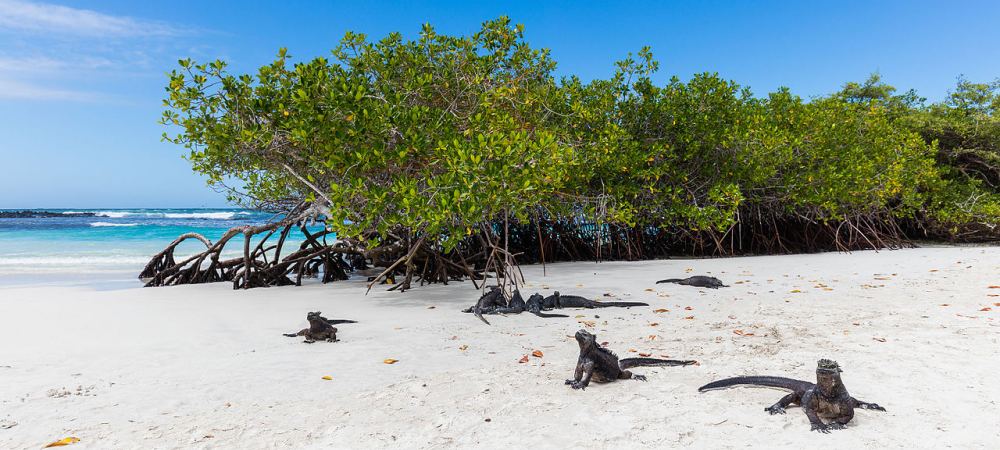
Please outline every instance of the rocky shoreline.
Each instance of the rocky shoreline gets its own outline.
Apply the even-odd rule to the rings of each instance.
[[[93,212],[65,212],[67,213],[58,212],[31,210],[21,210],[19,211],[0,211],[0,219],[19,218],[55,218],[78,217],[97,217],[97,214]]]

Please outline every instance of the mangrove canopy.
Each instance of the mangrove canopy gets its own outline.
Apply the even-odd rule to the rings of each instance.
[[[303,276],[323,275],[324,282],[346,278],[351,270],[371,265],[380,268],[372,283],[391,281],[391,288],[409,289],[413,283],[496,279],[506,286],[518,283],[517,263],[658,258],[676,254],[730,255],[896,247],[917,239],[994,240],[1000,212],[1000,84],[961,81],[946,101],[929,105],[913,91],[901,94],[875,76],[862,83],[848,83],[833,95],[805,100],[784,88],[763,96],[710,72],[657,84],[653,77],[659,67],[648,47],[618,62],[610,78],[590,80],[558,75],[550,51],[529,46],[522,27],[501,16],[470,36],[442,36],[427,24],[414,40],[395,33],[376,41],[350,32],[328,56],[295,62],[286,49],[254,73],[231,73],[223,61],[200,63],[181,59],[166,88],[165,139],[187,148],[193,169],[229,192],[234,203],[283,213],[273,223],[233,229],[216,243],[198,235],[183,235],[152,260],[142,275],[151,286],[228,280],[242,288],[300,283]],[[201,240],[206,250],[177,262],[173,251],[183,239]],[[235,237],[243,247],[240,257],[221,258],[222,248]],[[325,230],[312,233],[306,224],[320,220]],[[296,233],[296,248],[283,249],[290,233]]]

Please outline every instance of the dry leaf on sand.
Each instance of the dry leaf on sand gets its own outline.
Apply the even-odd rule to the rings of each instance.
[[[63,439],[49,443],[44,448],[56,447],[65,446],[69,445],[74,444],[80,441],[80,439],[75,437],[68,437]]]

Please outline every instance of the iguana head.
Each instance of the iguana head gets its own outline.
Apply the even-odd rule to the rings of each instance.
[[[842,372],[837,362],[832,360],[826,359],[820,359],[817,363],[817,371],[823,371],[827,372],[838,373]]]
[[[321,316],[322,313],[320,311],[317,311],[313,312],[308,312],[307,315],[307,320],[311,322],[315,320],[319,320]]]
[[[591,348],[596,347],[596,335],[592,334],[585,330],[581,329],[574,335],[582,351],[584,351]]]
[[[541,311],[544,299],[543,295],[536,293],[531,295],[525,303],[526,310],[536,313]]]
[[[843,385],[840,374],[842,371],[836,361],[826,359],[822,359],[817,362],[816,377],[817,375],[817,385],[822,392],[831,394],[841,389]]]

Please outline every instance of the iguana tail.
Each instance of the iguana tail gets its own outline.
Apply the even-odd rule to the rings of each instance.
[[[622,369],[626,369],[634,367],[647,366],[683,366],[696,364],[698,361],[688,360],[669,360],[649,358],[625,358],[619,360],[619,365]]]
[[[559,314],[551,314],[533,311],[528,311],[537,316],[543,318],[567,318],[570,316]]]
[[[461,312],[466,313],[474,313],[476,317],[477,317],[489,326],[491,324],[482,316],[483,310],[481,309],[479,304],[475,305],[477,306],[470,307],[466,309],[461,310]]]
[[[649,304],[641,302],[594,302],[594,307],[598,308],[609,307],[624,307],[645,306],[649,306]]]
[[[475,315],[477,317],[486,324],[489,325],[491,324],[483,317],[483,307],[484,301],[492,297],[502,296],[502,294],[499,288],[494,286],[490,290],[490,291],[483,294],[477,301],[473,308],[473,312]]]
[[[344,319],[335,319],[331,320],[329,319],[325,321],[330,325],[349,323],[356,323],[358,322],[354,320]]]
[[[767,376],[742,376],[719,380],[705,385],[699,388],[699,392],[703,392],[707,390],[723,388],[740,385],[745,385],[769,387],[785,389],[794,391],[805,390],[812,386],[810,382],[781,377]]]
[[[476,317],[477,317],[487,325],[492,325],[483,317],[482,313],[482,309],[478,303],[475,307],[473,311]]]
[[[683,279],[671,278],[672,279],[667,279],[656,281],[656,284],[667,283],[678,283],[682,281],[683,281]]]

